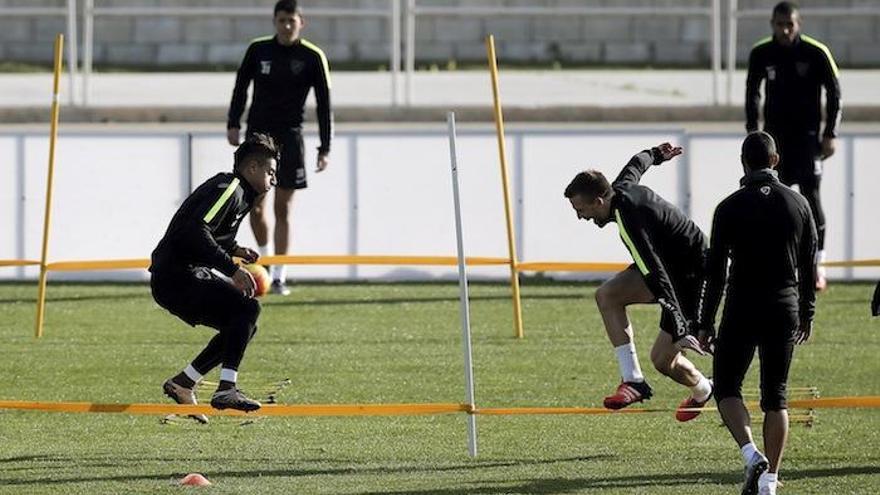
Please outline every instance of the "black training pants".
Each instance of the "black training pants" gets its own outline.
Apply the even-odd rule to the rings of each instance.
[[[785,296],[777,300],[760,304],[726,303],[713,358],[714,394],[718,402],[729,397],[742,398],[742,384],[757,349],[759,354],[760,369],[761,407],[764,412],[786,409],[786,388],[794,345],[794,334],[799,325],[797,297]]]
[[[207,345],[192,363],[194,368],[203,375],[221,363],[224,368],[237,370],[243,357],[246,347],[257,330],[257,320],[261,310],[259,302],[255,299],[244,296],[238,289],[206,268],[197,267],[192,269],[175,273],[153,273],[151,279],[151,287],[154,298],[159,305],[192,326],[203,325],[216,329],[219,333],[211,339]]]

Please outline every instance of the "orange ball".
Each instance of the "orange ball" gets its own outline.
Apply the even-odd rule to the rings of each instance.
[[[256,285],[255,296],[260,297],[266,294],[269,290],[271,283],[271,279],[267,270],[262,265],[256,264],[247,264],[242,265],[244,269],[251,273],[254,279]]]
[[[180,485],[199,486],[208,486],[212,484],[209,480],[202,475],[198,473],[190,473],[184,477],[179,481]]]

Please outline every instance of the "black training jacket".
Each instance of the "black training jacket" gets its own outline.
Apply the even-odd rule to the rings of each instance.
[[[741,180],[742,188],[730,195],[719,204],[714,213],[705,295],[702,305],[700,325],[712,325],[727,281],[727,304],[744,311],[755,310],[777,302],[782,303],[797,296],[800,319],[812,321],[815,310],[815,294],[817,231],[808,203],[801,195],[780,182],[775,171],[766,169],[750,173]],[[728,257],[730,262],[728,279]]]
[[[248,86],[254,81],[254,92],[248,116],[249,129],[269,131],[301,127],[304,120],[305,102],[310,89],[314,87],[320,138],[319,152],[329,152],[332,133],[332,116],[330,100],[330,89],[331,85],[329,65],[323,51],[312,43],[304,39],[299,39],[290,47],[277,43],[274,36],[254,39],[251,43],[238,70],[228,115],[227,128],[241,128],[240,120],[246,104]]]
[[[227,276],[232,276],[237,268],[230,255],[238,247],[235,238],[241,221],[251,209],[257,194],[242,176],[231,173],[220,173],[203,183],[185,200],[173,217],[167,231],[152,254],[150,271],[154,273],[182,272],[194,266],[215,268]]]
[[[689,333],[689,323],[683,313],[672,280],[688,274],[702,274],[707,240],[701,230],[680,210],[647,187],[639,185],[640,178],[655,161],[651,151],[642,151],[629,161],[612,184],[614,195],[611,201],[612,220],[617,223],[620,235],[633,258],[646,283],[662,307],[671,312],[676,322],[676,338],[680,338]]]
[[[829,49],[822,43],[805,35],[799,35],[792,46],[786,48],[771,37],[760,40],[752,49],[749,60],[745,102],[746,130],[750,132],[758,130],[758,115],[761,98],[760,89],[761,80],[766,79],[766,99],[764,107],[764,129],[778,138],[785,135],[799,135],[810,133],[818,136],[821,119],[821,87],[826,88],[826,124],[822,135],[836,138],[840,115],[840,91],[838,68]]]

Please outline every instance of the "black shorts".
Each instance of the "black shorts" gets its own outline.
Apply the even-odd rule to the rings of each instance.
[[[158,304],[191,326],[203,325],[218,329],[228,326],[229,322],[238,320],[244,315],[253,315],[254,323],[260,310],[258,300],[246,296],[229,282],[219,277],[208,268],[196,267],[191,270],[172,273],[152,273],[150,282],[153,297]]]
[[[277,174],[277,186],[286,189],[303,189],[307,186],[303,139],[301,129],[295,128],[276,130],[269,130],[254,128],[248,128],[247,137],[256,132],[269,134],[281,148]]]
[[[780,157],[780,161],[776,168],[780,181],[789,186],[797,184],[802,188],[814,189],[823,175],[822,163],[819,159],[821,145],[816,133],[788,134],[778,133],[778,135],[772,131],[768,131],[775,139]]]
[[[716,401],[731,397],[742,399],[742,383],[753,359],[756,347],[759,353],[760,367],[761,409],[766,412],[786,409],[786,388],[794,345],[794,334],[799,325],[797,298],[788,297],[773,303],[760,306],[745,304],[726,304],[715,347],[713,370]]]
[[[696,270],[677,276],[671,274],[673,287],[684,317],[690,322],[695,322],[698,316],[699,305],[703,279],[703,275],[701,271]],[[676,335],[677,327],[673,314],[663,307],[661,315],[660,324],[661,330],[674,336]]]

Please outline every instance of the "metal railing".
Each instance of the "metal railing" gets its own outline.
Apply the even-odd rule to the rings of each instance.
[[[738,9],[738,0],[728,0],[728,6],[727,75],[726,102],[732,105],[732,84],[735,77],[738,20],[742,18],[766,18],[769,22],[773,12],[769,9]],[[880,6],[867,6],[861,7],[853,6],[851,7],[809,7],[800,9],[800,17],[847,17],[880,16]],[[772,33],[768,27],[768,34]]]
[[[405,89],[407,106],[411,104],[413,97],[412,76],[415,70],[415,28],[417,16],[452,16],[457,17],[524,16],[563,17],[579,16],[583,17],[592,16],[602,17],[611,16],[697,16],[706,17],[710,23],[711,39],[711,63],[713,91],[713,104],[719,104],[719,78],[722,71],[721,66],[721,0],[709,0],[709,6],[698,8],[686,6],[678,7],[669,6],[647,7],[525,7],[501,6],[464,6],[454,7],[418,5],[417,0],[407,0],[405,29],[406,33]]]
[[[0,18],[19,17],[66,17],[67,27],[67,34],[68,62],[70,101],[72,105],[76,104],[75,98],[76,90],[76,77],[78,65],[78,43],[76,17],[77,13],[77,7],[76,0],[66,0],[66,7],[24,7],[0,6]]]
[[[118,7],[95,7],[95,0],[84,0],[84,28],[83,101],[86,106],[89,100],[89,81],[93,66],[94,28],[94,18],[99,17],[148,16],[153,17],[212,17],[235,18],[247,17],[260,18],[270,18],[265,7],[180,7],[148,6]],[[309,8],[305,15],[309,17],[352,17],[361,18],[368,17],[389,19],[390,46],[391,94],[392,105],[396,106],[398,101],[398,86],[401,56],[400,47],[400,0],[387,0],[389,6],[385,9],[321,8]]]

